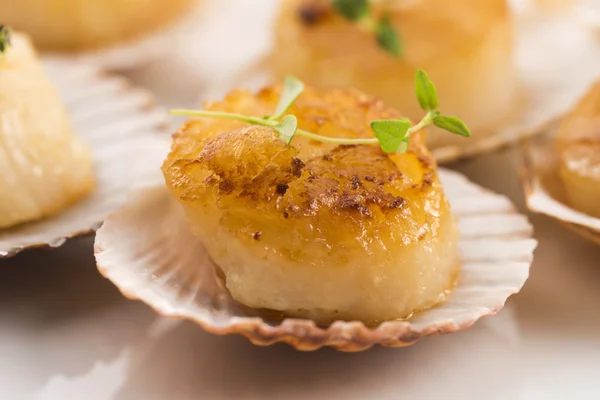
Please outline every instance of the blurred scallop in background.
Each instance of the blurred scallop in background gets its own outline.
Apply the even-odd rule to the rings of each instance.
[[[4,53],[0,53],[0,185],[0,228],[5,228],[58,213],[68,206],[88,196],[95,186],[94,181],[91,150],[75,133],[66,109],[28,37],[20,32],[12,32],[10,44]]]
[[[517,79],[513,61],[513,39],[510,8],[506,0],[454,0],[416,0],[391,3],[378,2],[373,4],[372,13],[378,18],[387,13],[402,42],[403,54],[395,57],[378,46],[373,34],[366,32],[340,16],[335,10],[330,0],[291,0],[283,2],[277,23],[275,44],[271,64],[276,77],[293,74],[309,83],[323,87],[355,87],[363,91],[380,96],[386,103],[400,110],[413,120],[420,120],[421,111],[413,96],[413,78],[417,68],[424,68],[436,83],[444,113],[459,116],[468,124],[475,135],[485,135],[490,129],[508,121],[518,103]],[[429,139],[432,146],[455,144],[461,139],[440,133],[433,129]]]
[[[109,47],[118,43],[137,39],[171,23],[191,9],[198,0],[17,0],[0,0],[0,8],[2,12],[2,23],[27,32],[31,35],[36,46],[42,50],[71,52]]]

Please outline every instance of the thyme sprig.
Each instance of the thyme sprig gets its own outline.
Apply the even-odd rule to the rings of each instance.
[[[284,116],[304,90],[304,83],[293,77],[286,77],[280,97],[273,115],[260,117],[217,111],[176,109],[170,111],[171,114],[195,117],[202,117],[219,118],[242,121],[251,124],[265,126],[274,128],[278,133],[279,138],[290,144],[296,135],[302,136],[308,139],[324,143],[343,145],[379,145],[385,153],[402,153],[406,151],[412,134],[431,124],[455,134],[466,137],[470,137],[470,131],[464,123],[456,117],[442,116],[438,108],[438,100],[435,86],[423,70],[418,70],[415,76],[415,87],[417,98],[421,106],[426,112],[425,116],[414,126],[407,118],[388,120],[373,120],[370,125],[375,137],[371,138],[337,138],[320,135],[298,128],[298,121],[295,115],[289,114]]]
[[[4,53],[6,49],[10,44],[11,35],[10,34],[10,29],[1,24],[0,25],[0,54]]]
[[[354,23],[361,29],[371,34],[374,34],[377,42],[380,47],[396,57],[401,57],[404,53],[402,41],[399,34],[392,24],[389,14],[384,14],[378,18],[373,15],[372,8],[372,1],[366,0],[333,0],[333,6],[337,13],[349,21]]]

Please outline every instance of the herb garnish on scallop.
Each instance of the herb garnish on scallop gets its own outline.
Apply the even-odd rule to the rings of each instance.
[[[179,110],[174,113],[196,116],[175,134],[171,152],[163,166],[167,187],[183,206],[194,233],[202,239],[210,255],[222,272],[228,289],[236,300],[249,307],[279,311],[286,315],[308,317],[324,324],[339,319],[356,319],[369,323],[408,316],[441,302],[452,287],[458,273],[457,228],[437,175],[437,165],[423,143],[424,126],[434,124],[467,137],[470,132],[459,119],[439,115],[435,88],[423,71],[418,71],[415,80],[419,102],[427,114],[415,125],[375,98],[351,89],[320,91],[289,77],[284,86],[265,88],[256,95],[244,90],[233,91],[222,101],[207,104],[204,111]]]

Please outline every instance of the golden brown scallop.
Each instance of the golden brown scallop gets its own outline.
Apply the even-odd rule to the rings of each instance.
[[[509,8],[505,0],[432,0],[372,1],[376,18],[384,12],[389,13],[393,25],[400,33],[404,46],[404,56],[395,58],[377,45],[373,34],[363,31],[334,12],[330,0],[288,0],[281,3],[281,10],[276,27],[276,42],[271,58],[271,63],[277,79],[291,73],[306,82],[323,88],[340,87],[354,87],[381,97],[387,104],[404,112],[410,118],[416,121],[421,118],[421,111],[412,94],[413,78],[417,68],[425,69],[436,84],[445,115],[459,115],[471,129],[476,139],[492,132],[494,128],[506,124],[515,108],[516,80],[513,58],[512,28]],[[455,144],[461,145],[460,138],[433,128],[428,138],[432,146]]]
[[[92,157],[90,150],[74,133],[64,106],[56,90],[50,81],[28,38],[20,33],[13,33],[12,40],[5,53],[0,55],[0,229],[54,214],[89,194],[94,188]]]
[[[289,146],[280,140],[273,129],[228,120],[199,118],[187,122],[174,136],[172,150],[163,166],[166,183],[173,195],[183,206],[193,232],[202,239],[209,253],[224,275],[226,284],[234,299],[249,307],[279,311],[289,316],[307,317],[324,324],[336,319],[359,320],[369,323],[397,318],[404,318],[442,302],[455,280],[458,268],[457,229],[437,175],[436,164],[426,149],[420,132],[413,136],[407,154],[386,154],[377,145],[339,146],[319,143],[297,136]],[[330,137],[373,137],[370,121],[397,118],[401,115],[376,99],[353,90],[319,91],[308,87],[288,113],[298,116],[299,128]],[[277,103],[280,87],[262,89],[257,95],[237,89],[222,101],[207,104],[205,109],[261,116],[271,114]]]
[[[560,157],[560,174],[570,203],[576,208],[588,214],[600,218],[600,81],[597,81],[564,120],[559,129],[557,136],[557,144]]]
[[[189,10],[195,0],[0,0],[1,23],[25,31],[30,34],[36,46],[45,50],[72,51],[107,47],[117,43],[137,38],[164,26]]]

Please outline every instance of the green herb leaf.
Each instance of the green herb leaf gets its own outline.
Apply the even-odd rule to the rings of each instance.
[[[370,123],[375,137],[348,138],[330,137],[303,130],[298,128],[298,121],[295,115],[287,115],[282,119],[283,114],[287,111],[304,89],[303,83],[295,78],[286,78],[277,110],[277,114],[273,116],[248,116],[241,114],[207,110],[187,110],[183,109],[171,110],[170,113],[176,115],[187,115],[193,117],[201,117],[220,118],[244,122],[251,124],[276,128],[279,138],[289,144],[296,134],[317,142],[341,145],[373,145],[377,144],[387,153],[402,153],[408,150],[411,134],[433,123],[440,128],[462,136],[470,136],[469,130],[462,121],[455,117],[441,116],[437,109],[438,101],[434,86],[423,70],[418,70],[416,78],[417,94],[421,105],[427,109],[427,114],[413,127],[408,119],[388,120],[378,120]]]
[[[293,104],[302,93],[304,89],[304,83],[298,79],[294,77],[289,76],[284,79],[284,84],[277,107],[276,107],[274,115],[269,118],[276,119],[281,117]]]
[[[379,46],[393,55],[399,57],[403,55],[403,46],[398,33],[391,23],[389,16],[385,15],[379,20],[376,33],[376,39]]]
[[[408,139],[407,133],[412,123],[407,119],[399,119],[397,120],[376,120],[371,123],[371,127],[383,151],[387,153],[400,152],[406,151]]]
[[[288,115],[281,121],[273,127],[278,131],[280,138],[286,142],[286,144],[290,144],[298,128],[298,121],[295,115]]]
[[[4,52],[10,43],[10,30],[3,25],[0,24],[0,54]]]
[[[366,17],[369,13],[370,6],[368,0],[333,0],[333,6],[339,14],[340,14],[345,18],[352,21],[356,21]]]
[[[418,69],[415,76],[415,89],[417,98],[422,109],[426,111],[430,111],[436,109],[439,105],[436,88],[429,78],[427,74],[422,69]]]
[[[434,125],[440,128],[455,134],[465,137],[470,137],[471,135],[470,131],[463,121],[456,117],[448,116],[438,116],[433,119]]]

